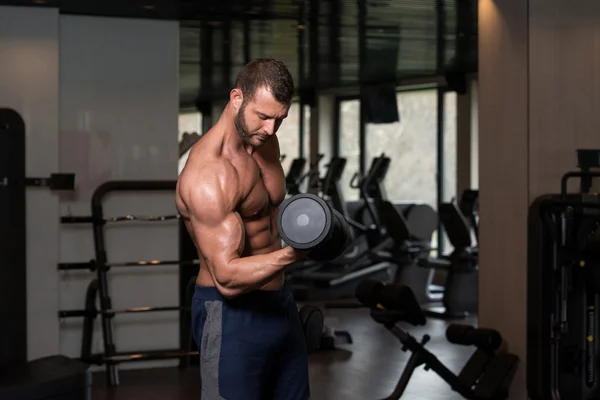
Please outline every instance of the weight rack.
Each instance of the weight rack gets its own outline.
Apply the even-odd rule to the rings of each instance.
[[[200,265],[198,260],[137,261],[114,263],[108,261],[105,243],[105,226],[109,223],[133,221],[155,222],[179,219],[179,215],[161,216],[147,216],[141,217],[130,215],[120,217],[105,219],[102,200],[111,192],[126,192],[175,191],[177,181],[130,181],[110,181],[101,185],[94,191],[91,202],[92,216],[70,216],[61,218],[61,223],[68,224],[92,223],[93,229],[95,258],[87,262],[69,263],[58,263],[58,270],[89,270],[96,273],[96,277],[88,284],[84,309],[76,310],[59,310],[59,318],[67,318],[84,317],[81,351],[81,360],[89,364],[106,365],[109,386],[119,386],[119,377],[117,365],[122,362],[130,362],[167,359],[182,359],[182,366],[188,366],[190,356],[198,355],[198,351],[192,351],[192,342],[190,308],[195,279],[189,281],[183,306],[147,307],[124,308],[120,309],[113,308],[108,286],[108,273],[111,268],[126,267],[147,267],[161,265]],[[157,312],[180,311],[180,317],[184,322],[184,340],[179,349],[127,352],[117,352],[113,335],[113,318],[117,314]],[[93,333],[95,320],[99,315],[101,319],[104,348],[104,353],[92,354]],[[100,308],[96,309],[96,296],[100,297]]]

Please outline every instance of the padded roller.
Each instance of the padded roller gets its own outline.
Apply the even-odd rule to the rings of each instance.
[[[418,302],[412,290],[407,286],[400,284],[391,284],[384,287],[380,294],[380,302],[385,308],[406,313],[406,321],[414,325],[425,325],[426,319]]]
[[[458,324],[452,324],[447,328],[446,337],[449,342],[456,344],[470,346],[474,346],[486,352],[494,352],[502,345],[502,338],[499,332],[493,329],[483,328],[474,328],[473,326]]]
[[[357,287],[355,294],[357,298],[362,304],[371,308],[376,308],[380,305],[387,310],[397,312],[403,315],[402,320],[410,323],[416,326],[425,324],[426,320],[421,308],[418,303],[414,294],[409,287],[401,284],[394,284],[384,285],[380,282],[368,279],[361,282]]]
[[[379,295],[384,286],[380,281],[369,279],[365,279],[358,285],[355,291],[355,295],[358,301],[362,304],[371,308],[376,307],[379,302]]]

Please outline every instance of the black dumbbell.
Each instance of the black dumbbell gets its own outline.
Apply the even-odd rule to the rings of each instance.
[[[308,251],[307,258],[316,261],[330,261],[342,255],[353,240],[353,232],[346,220],[340,213],[333,209],[320,197],[310,194],[300,194],[287,199],[280,207],[278,218],[278,230],[283,241],[295,249]]]

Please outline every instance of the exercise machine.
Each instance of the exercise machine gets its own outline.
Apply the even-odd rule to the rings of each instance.
[[[419,268],[417,260],[429,256],[433,234],[437,228],[439,218],[436,212],[430,205],[416,202],[394,201],[389,199],[384,183],[385,178],[389,170],[391,159],[383,153],[373,159],[369,171],[369,177],[363,189],[359,183],[361,174],[355,173],[351,182],[351,187],[360,189],[361,200],[348,203],[349,213],[358,221],[365,225],[373,223],[373,213],[369,208],[375,208],[375,215],[384,219],[377,221],[385,231],[390,224],[396,225],[390,228],[395,231],[394,239],[393,262],[398,266],[394,281],[402,282],[412,287],[421,303],[428,303],[432,301],[438,301],[442,299],[443,287],[431,284],[434,271],[430,269]],[[381,203],[388,203],[395,208],[397,212],[391,212],[393,219],[389,220],[381,216],[381,209],[387,207]]]
[[[419,266],[436,270],[441,269],[446,272],[446,282],[443,292],[442,307],[429,307],[425,309],[427,316],[448,319],[464,318],[471,314],[476,314],[478,305],[478,249],[472,240],[471,225],[457,204],[452,202],[439,205],[439,216],[449,240],[454,249],[450,255],[433,258],[423,258],[419,260]]]
[[[310,164],[308,171],[304,173],[307,161],[305,158],[295,158],[291,163],[285,178],[286,188],[286,192],[288,196],[292,196],[301,193],[301,185],[307,178],[309,181],[309,186],[318,174],[318,166],[325,154],[319,154],[315,162]]]
[[[347,162],[346,158],[334,157],[330,161],[326,175],[321,180],[321,195],[325,200],[329,202],[333,209],[337,210],[353,228],[356,238],[354,245],[359,247],[353,248],[350,254],[345,254],[344,257],[357,257],[356,253],[365,254],[370,248],[383,249],[388,245],[391,245],[391,241],[387,238],[384,231],[379,228],[380,224],[372,223],[365,225],[353,219],[348,210],[346,201],[344,197],[340,182]],[[372,171],[365,181],[367,185],[371,185],[370,180],[373,179],[379,168],[384,168],[384,160],[379,164],[374,164]]]
[[[4,213],[0,219],[0,249],[3,259],[3,263],[0,269],[0,307],[3,323],[0,329],[0,399],[21,399],[25,400],[44,399],[90,399],[91,377],[88,370],[89,366],[76,360],[60,355],[55,355],[27,361],[26,292],[26,193],[28,187],[45,188],[52,190],[73,190],[75,174],[52,174],[48,177],[38,178],[26,177],[26,128],[24,120],[19,113],[12,109],[0,108],[0,209]]]
[[[368,174],[369,179],[366,181],[361,180],[360,173],[356,172],[351,180],[350,184],[351,188],[360,190],[361,197],[359,201],[347,202],[347,208],[350,216],[357,221],[365,225],[373,224],[372,214],[366,204],[368,200],[377,208],[377,203],[381,201],[390,201],[404,216],[407,220],[412,236],[418,238],[423,241],[431,241],[433,233],[437,229],[438,217],[434,209],[430,206],[423,203],[412,201],[402,201],[389,199],[384,182],[390,167],[391,159],[383,153],[379,156],[373,158]],[[362,182],[366,182],[364,189],[361,189]]]
[[[373,219],[372,213],[367,206],[367,202],[376,202],[380,200],[388,200],[387,192],[383,183],[389,169],[391,159],[383,153],[379,156],[373,158],[371,165],[367,173],[367,179],[361,176],[360,172],[355,172],[350,181],[350,187],[359,191],[361,200],[348,202],[347,207],[350,216],[355,220],[365,225],[376,223]]]
[[[285,177],[286,189],[286,193],[289,195],[294,195],[300,193],[300,185],[302,181],[304,169],[307,162],[305,158],[295,158],[291,163],[288,172]]]
[[[469,222],[475,238],[475,241],[478,241],[479,208],[479,190],[465,189],[461,197],[459,204],[460,209],[462,213],[467,219]]]
[[[380,257],[385,257],[395,263],[398,267],[395,275],[393,281],[406,285],[412,288],[420,304],[424,304],[431,301],[428,290],[432,275],[432,270],[420,267],[418,263],[420,259],[427,257],[431,250],[431,240],[425,240],[413,234],[410,223],[403,212],[396,205],[389,201],[383,200],[377,201],[377,212],[383,222],[387,233],[394,243],[388,254],[380,253]]]
[[[362,305],[369,308],[372,319],[386,328],[401,342],[404,351],[410,351],[411,355],[392,393],[383,400],[398,400],[403,395],[413,374],[423,364],[425,371],[433,371],[447,383],[451,389],[470,400],[503,400],[509,398],[509,390],[519,363],[519,358],[503,349],[503,341],[500,333],[492,329],[476,328],[466,325],[450,325],[446,330],[446,339],[453,344],[475,347],[475,351],[457,375],[448,368],[431,352],[425,346],[430,339],[429,335],[425,335],[419,340],[400,327],[399,323],[407,323],[416,326],[426,325],[426,319],[416,298],[410,288],[401,284],[393,284],[385,285],[378,281],[365,280],[357,287],[356,296]]]
[[[591,171],[600,167],[600,150],[577,150],[579,171],[568,172],[562,176],[559,193],[540,196],[529,207],[528,236],[527,383],[529,397],[533,400],[549,399],[588,400],[600,398],[600,380],[598,336],[599,332],[598,311],[600,300],[600,195],[591,192],[592,180],[600,177],[600,171]],[[567,184],[575,178],[579,179],[579,190],[569,193]]]
[[[346,252],[336,260],[323,263],[305,263],[299,268],[294,268],[294,272],[288,275],[288,281],[297,300],[304,301],[317,299],[322,300],[335,300],[353,297],[356,286],[360,280],[368,278],[383,280],[394,279],[396,266],[388,260],[382,260],[377,253],[388,248],[392,243],[378,225],[364,227],[356,223],[351,223],[355,228],[359,228],[371,241],[368,247],[356,252],[355,241],[348,247]],[[334,159],[322,184],[327,192],[335,191],[341,175],[342,161]],[[373,220],[377,220],[374,207],[369,207]],[[369,185],[370,175],[363,181],[363,187]],[[345,217],[346,222],[350,223],[349,219]]]

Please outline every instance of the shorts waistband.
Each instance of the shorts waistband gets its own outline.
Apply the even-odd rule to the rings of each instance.
[[[256,290],[242,294],[231,299],[226,299],[218,290],[215,286],[204,286],[196,285],[193,298],[208,301],[215,301],[215,300],[231,302],[245,302],[243,303],[252,302],[274,302],[287,300],[292,294],[288,285],[284,284],[280,289],[274,290]]]

